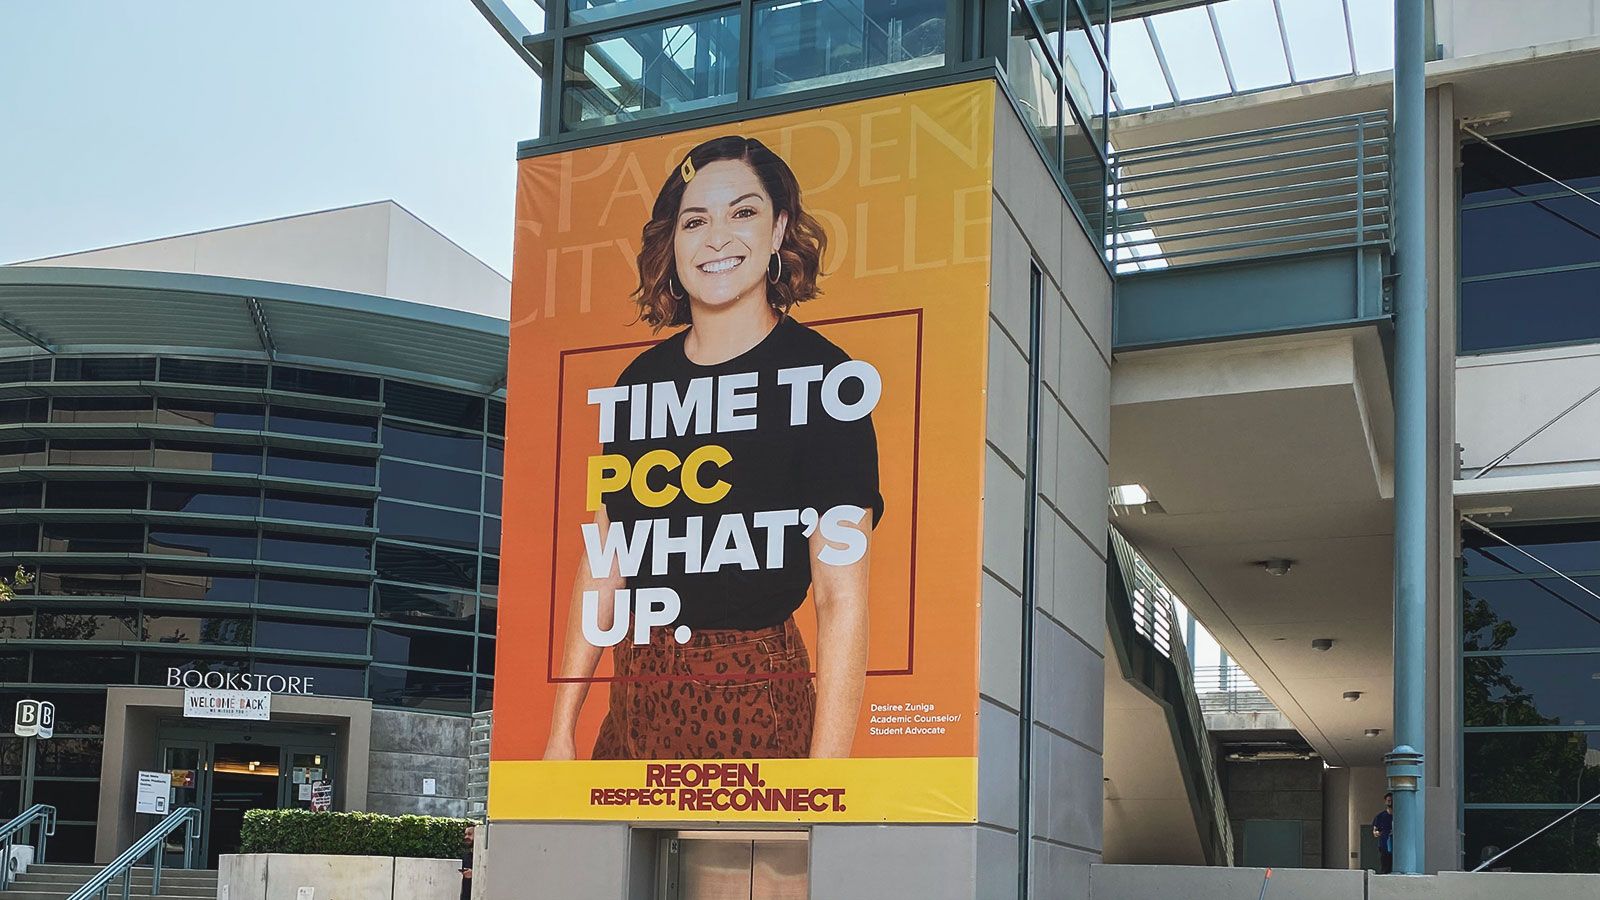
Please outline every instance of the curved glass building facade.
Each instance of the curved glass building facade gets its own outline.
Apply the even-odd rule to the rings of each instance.
[[[11,269],[0,295],[0,570],[28,582],[0,610],[0,708],[9,719],[18,699],[53,700],[58,716],[55,736],[27,755],[21,737],[0,737],[0,811],[6,819],[30,802],[57,805],[62,825],[51,846],[57,859],[88,858],[101,801],[108,686],[239,687],[244,674],[247,688],[369,701],[372,707],[462,718],[489,707],[494,669],[505,404],[493,369],[504,364],[505,322],[396,301],[214,278]]]

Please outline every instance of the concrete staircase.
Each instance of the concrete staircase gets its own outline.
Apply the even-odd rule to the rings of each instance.
[[[63,900],[93,877],[102,867],[91,865],[40,864],[30,866],[27,874],[14,877],[10,889],[0,894],[4,900]],[[163,866],[160,897],[214,900],[217,896],[217,872],[213,870],[188,870]],[[131,898],[151,897],[152,870],[146,866],[133,869]],[[108,896],[120,900],[122,881],[119,877],[111,884]]]

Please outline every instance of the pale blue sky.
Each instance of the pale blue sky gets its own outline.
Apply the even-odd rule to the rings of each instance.
[[[466,0],[0,0],[0,264],[374,200],[393,199],[504,274],[510,272],[516,141],[536,135],[537,80]]]

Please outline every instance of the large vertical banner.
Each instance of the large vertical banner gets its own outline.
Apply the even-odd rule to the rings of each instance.
[[[520,164],[511,339],[503,578],[490,788],[491,818],[757,822],[970,821],[975,818],[980,560],[994,91],[989,82],[945,87],[527,159]]]

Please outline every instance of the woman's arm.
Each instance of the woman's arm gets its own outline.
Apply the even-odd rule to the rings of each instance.
[[[864,688],[869,636],[868,583],[871,532],[868,512],[860,526],[868,546],[858,561],[838,567],[820,562],[817,554],[827,546],[820,528],[810,537],[813,588],[818,624],[817,653],[817,704],[810,753],[813,758],[848,757],[856,730]]]
[[[564,678],[588,679],[593,676],[603,651],[584,638],[582,623],[584,592],[597,589],[600,593],[597,616],[600,630],[609,630],[614,622],[613,592],[627,585],[615,564],[606,577],[597,578],[592,575],[586,554],[580,561],[572,591],[561,666],[557,674]],[[575,733],[578,717],[590,686],[589,680],[560,682],[557,686],[550,732],[544,756],[546,760],[568,760],[576,758]],[[595,524],[602,536],[609,530],[609,519],[603,506],[595,515]]]

